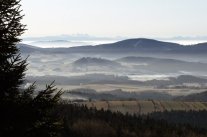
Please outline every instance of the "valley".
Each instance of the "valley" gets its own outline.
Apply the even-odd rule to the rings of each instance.
[[[81,91],[94,90],[100,94],[118,90],[125,92],[145,93],[149,93],[151,94],[141,99],[157,99],[156,93],[161,96],[159,99],[172,99],[168,96],[185,96],[194,93],[200,93],[207,90],[207,65],[206,54],[202,53],[207,49],[206,43],[197,44],[189,46],[184,46],[179,44],[148,39],[139,38],[141,39],[131,39],[120,41],[115,43],[87,46],[82,46],[67,48],[40,48],[29,45],[21,44],[19,46],[23,56],[26,57],[30,55],[28,59],[28,68],[26,82],[23,88],[31,84],[35,81],[39,89],[43,89],[47,83],[54,81],[58,88],[61,88],[66,91],[81,90]],[[88,97],[84,97],[79,95],[75,96],[88,101]],[[163,98],[162,93],[169,95]],[[63,43],[63,41],[55,41]],[[194,53],[190,51],[194,49]],[[136,98],[140,98],[138,94]],[[49,44],[46,41],[45,44]]]

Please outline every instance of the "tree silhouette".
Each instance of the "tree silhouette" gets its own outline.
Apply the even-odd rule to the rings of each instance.
[[[0,100],[14,99],[18,97],[19,93],[19,86],[23,83],[24,73],[26,69],[26,60],[22,60],[20,54],[19,55],[19,50],[16,46],[17,43],[21,41],[18,37],[23,33],[25,29],[25,25],[21,24],[22,15],[20,15],[21,10],[20,9],[19,1],[13,0],[1,0],[0,3],[0,84],[1,82],[0,91]]]
[[[53,112],[55,108],[58,104],[59,99],[62,92],[56,89],[53,84],[47,85],[45,90],[39,91],[40,92],[35,91],[35,86],[34,84],[25,90],[19,88],[24,83],[25,73],[27,65],[26,59],[22,59],[19,49],[17,45],[21,40],[19,37],[23,34],[25,30],[25,26],[21,22],[23,15],[21,15],[22,10],[21,9],[20,0],[0,0],[0,136],[15,137],[19,136],[23,137],[32,137],[41,136],[48,137],[57,136],[61,127],[61,122],[59,118],[55,116]]]

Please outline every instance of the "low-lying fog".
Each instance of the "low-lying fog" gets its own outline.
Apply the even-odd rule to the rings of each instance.
[[[23,41],[23,43],[31,45],[38,47],[45,48],[51,48],[66,47],[66,48],[69,47],[74,47],[86,45],[97,45],[101,44],[112,43],[117,41],[119,40],[86,40],[82,41],[78,40],[80,41],[74,40],[58,40],[52,41],[52,40],[50,41],[46,40],[48,41],[43,41],[39,40],[41,41]]]
[[[70,55],[62,54],[48,54],[32,53],[28,60],[28,64],[29,62],[27,74],[28,83],[32,83],[33,81],[37,81],[39,88],[43,88],[46,84],[52,82],[54,79],[57,86],[65,90],[82,89],[94,89],[98,92],[104,92],[116,90],[120,89],[127,92],[146,92],[151,91],[161,93],[166,93],[170,95],[186,95],[197,92],[202,92],[207,88],[205,79],[207,75],[207,65],[204,60],[204,62],[195,62],[187,62],[183,60],[179,60],[162,58],[156,58],[136,56],[129,56],[125,57],[121,56],[106,56],[92,55],[88,55],[68,54]],[[174,79],[171,78],[179,78],[180,75],[191,75],[196,77]]]
[[[171,96],[186,95],[206,91],[207,87],[207,54],[193,54],[187,52],[183,54],[178,54],[175,52],[155,52],[130,52],[124,53],[123,51],[119,52],[119,46],[123,45],[118,42],[117,49],[112,52],[100,52],[103,47],[100,47],[100,51],[97,53],[93,51],[88,53],[88,51],[79,53],[79,52],[74,53],[72,52],[62,51],[65,49],[58,49],[60,53],[54,51],[49,49],[33,52],[23,52],[22,54],[25,59],[29,55],[30,55],[28,59],[28,70],[26,73],[26,87],[35,81],[40,89],[54,80],[56,85],[64,90],[75,90],[79,89],[81,91],[94,90],[99,93],[109,93],[115,90],[120,90],[127,93],[126,97],[131,92],[142,93],[151,93],[144,97],[155,98],[158,92],[161,97],[169,98]],[[55,44],[62,44],[68,47],[70,43],[84,45],[87,43],[82,43],[67,41],[55,41],[57,42],[50,41],[44,42],[38,41],[40,42],[32,42],[32,44],[39,44],[43,46],[48,45],[56,47]],[[149,47],[153,45],[152,41],[159,44],[159,41],[155,41],[146,39],[137,39],[134,46],[129,44],[135,40],[128,40],[129,48],[133,49],[133,46],[138,49],[143,47],[137,41],[148,45]],[[82,96],[73,94],[73,96],[78,96],[79,98],[83,98]],[[104,45],[105,50],[108,45]],[[80,51],[85,48],[81,47]],[[171,47],[170,42],[168,47]],[[152,45],[148,44],[152,42]],[[126,47],[122,47],[122,49]],[[160,50],[166,49],[164,48]]]

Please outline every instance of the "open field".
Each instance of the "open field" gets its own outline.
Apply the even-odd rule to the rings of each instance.
[[[190,102],[172,101],[157,101],[151,100],[143,101],[137,100],[135,101],[100,101],[84,102],[79,104],[83,105],[81,104],[85,105],[90,108],[97,108],[98,110],[102,109],[106,110],[110,110],[114,112],[118,112],[116,111],[126,114],[126,113],[133,114],[146,114],[154,112],[173,111],[171,110],[179,111],[177,110],[184,111],[188,111],[193,110],[197,111],[202,110],[207,110],[207,102]]]
[[[150,86],[131,85],[123,84],[90,84],[72,85],[67,85],[55,83],[57,88],[65,90],[69,90],[84,89],[93,89],[97,91],[98,92],[106,92],[107,94],[107,91],[117,90],[121,89],[122,91],[131,92],[135,92],[139,93],[144,92],[151,92],[166,93],[173,96],[188,95],[194,93],[199,93],[207,90],[206,88],[196,89],[191,89],[189,88],[185,89],[169,88],[171,89],[163,88],[157,88]],[[38,84],[38,88],[43,89],[44,89],[46,84],[50,83],[52,82],[47,82],[49,83]],[[34,81],[36,81],[35,79]]]

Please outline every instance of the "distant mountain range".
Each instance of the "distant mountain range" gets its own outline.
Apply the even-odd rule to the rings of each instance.
[[[51,36],[35,37],[27,37],[23,38],[23,40],[28,41],[49,41],[62,40],[77,41],[81,41],[96,40],[117,40],[126,39],[126,37],[119,37],[121,36],[113,37],[99,37],[93,36],[86,34],[74,34],[70,35],[61,35]]]
[[[35,52],[54,53],[114,53],[112,54],[118,53],[116,54],[123,53],[175,53],[196,54],[207,53],[207,43],[202,43],[189,46],[184,46],[179,44],[167,42],[165,42],[149,39],[141,38],[137,38],[139,39],[129,39],[109,44],[104,44],[93,46],[83,46],[67,48],[34,48],[34,47],[23,44],[19,44],[20,48],[22,52]]]

